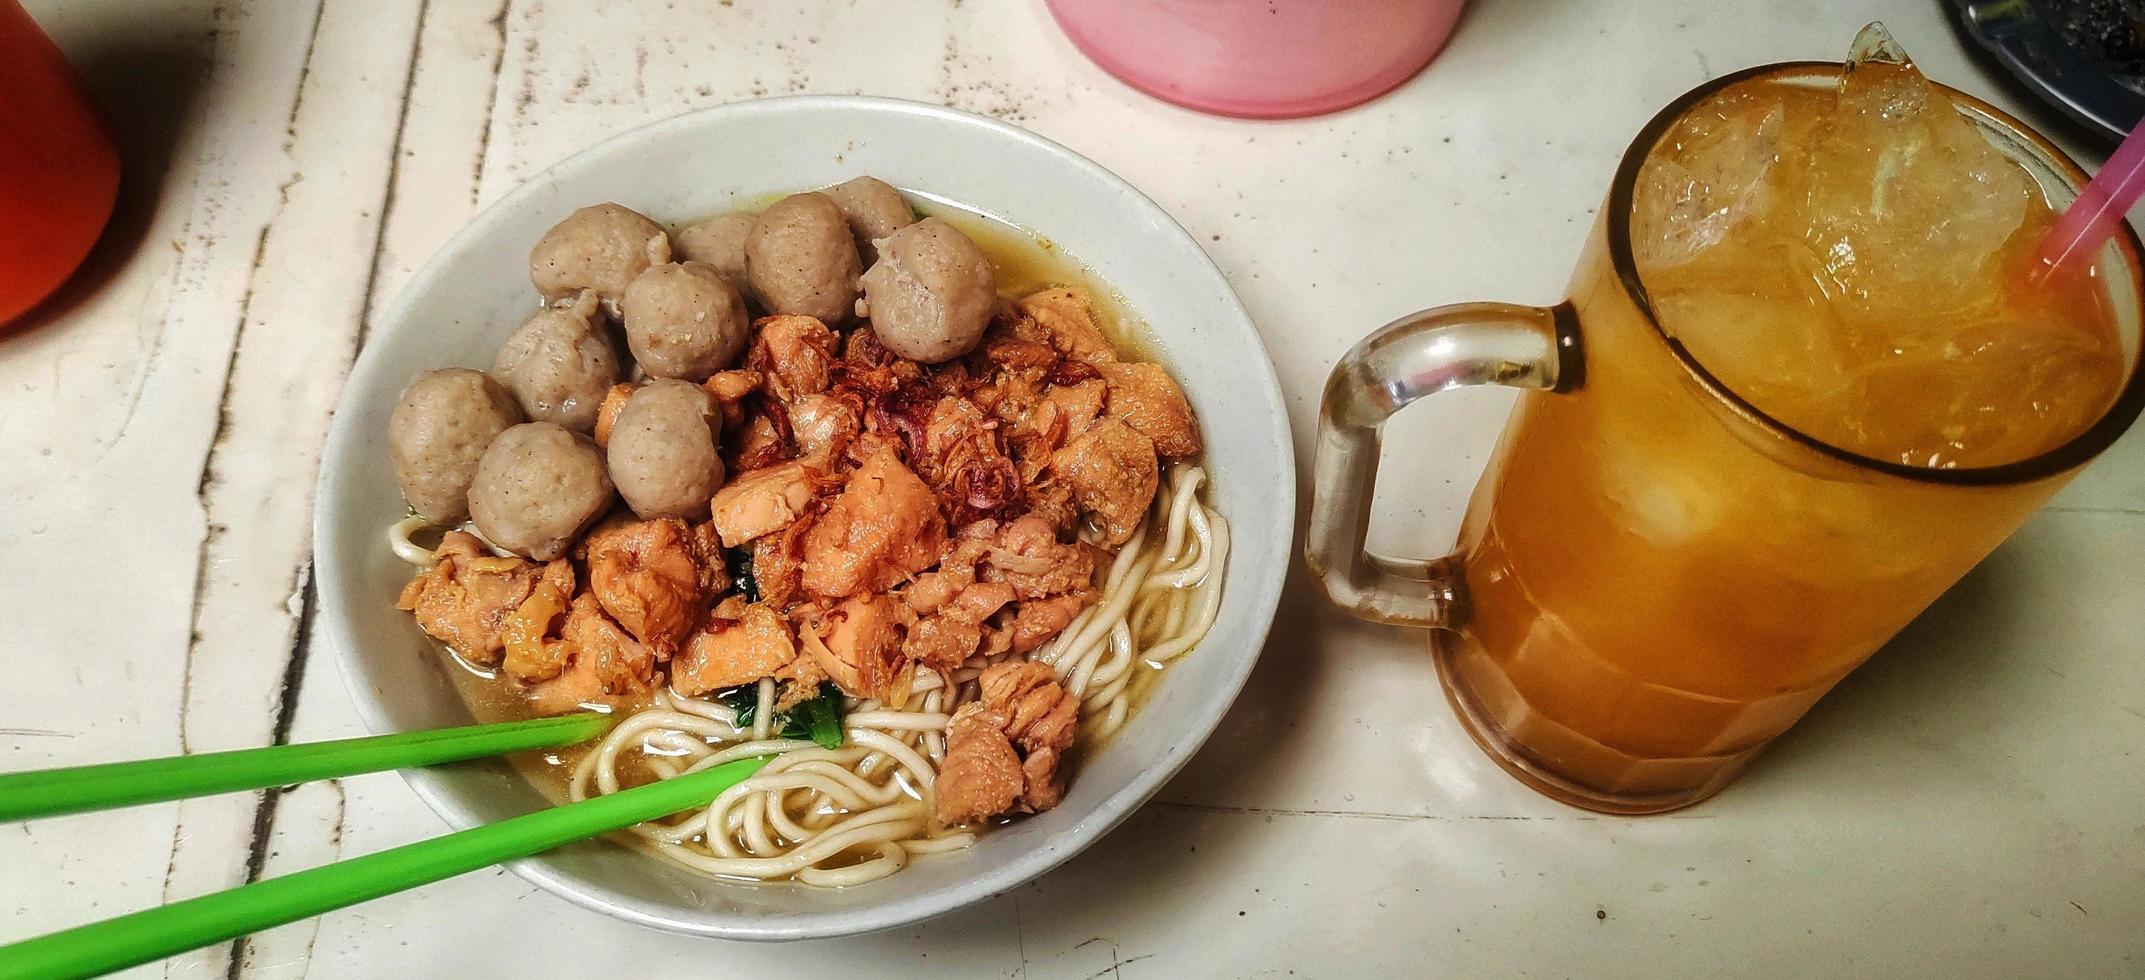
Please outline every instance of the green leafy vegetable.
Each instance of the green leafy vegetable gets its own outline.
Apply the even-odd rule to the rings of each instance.
[[[822,684],[819,694],[814,698],[797,706],[790,715],[784,730],[785,737],[807,737],[823,748],[831,749],[840,747],[843,743],[841,694],[832,684]],[[793,733],[798,727],[802,720],[802,731]]]
[[[754,574],[754,566],[752,552],[745,548],[735,548],[725,551],[725,566],[732,580],[732,588],[742,594],[748,602],[759,602],[760,595]]]
[[[776,714],[772,722],[780,737],[788,739],[809,739],[824,748],[839,748],[844,740],[842,721],[842,696],[835,684],[823,683],[815,697],[798,705],[789,712]],[[743,728],[753,725],[758,709],[757,685],[747,685],[730,689],[717,695],[717,699],[734,710],[736,727]]]
[[[740,728],[749,727],[756,716],[758,705],[757,685],[746,685],[721,691],[716,698],[734,711],[734,724]]]

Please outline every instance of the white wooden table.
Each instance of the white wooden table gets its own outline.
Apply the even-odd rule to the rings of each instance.
[[[1931,0],[1832,4],[1811,0],[1479,0],[1442,58],[1392,97],[1324,119],[1263,124],[1197,116],[1131,92],[1078,57],[1034,0],[775,2],[768,0],[31,0],[31,10],[94,81],[123,129],[132,181],[114,234],[68,297],[0,351],[0,770],[360,734],[332,655],[309,635],[308,528],[318,446],[368,318],[474,210],[550,163],[602,137],[697,106],[796,92],[868,92],[950,104],[1011,120],[1074,147],[1146,189],[1204,242],[1252,309],[1281,373],[1302,463],[1328,365],[1371,327],[1420,306],[1470,299],[1555,300],[1624,143],[1659,105],[1715,73],[1765,61],[1838,56],[1863,21],[1880,15],[1934,76],[2019,106],[1965,56]],[[901,933],[784,947],[725,944],[654,934],[571,907],[502,872],[479,873],[142,969],[177,976],[999,976],[1046,977],[1787,974],[2139,975],[2145,957],[2145,441],[2134,435],[1827,702],[1724,797],[1683,814],[1635,820],[1594,817],[1534,797],[1483,759],[1448,716],[1418,637],[1353,623],[1323,608],[1298,576],[1253,682],[1211,744],[1157,800],[1088,854],[1016,893]],[[443,827],[392,774],[0,828],[0,941],[432,836]],[[1443,397],[1396,422],[1395,461],[1421,490],[1387,502],[1380,534],[1424,552],[1442,550],[1508,401],[1501,393]]]

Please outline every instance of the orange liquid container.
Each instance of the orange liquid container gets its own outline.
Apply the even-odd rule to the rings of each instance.
[[[1498,757],[1554,795],[1598,809],[1629,812],[1669,809],[1710,795],[2016,528],[2069,474],[1995,486],[1945,486],[1856,472],[1742,426],[1721,405],[1692,396],[1692,379],[1625,294],[1598,234],[1581,263],[1573,299],[1587,342],[1587,380],[1574,392],[1523,397],[1471,502],[1460,540],[1469,617],[1464,632],[1438,634],[1439,662],[1456,705]]]
[[[58,49],[16,0],[0,0],[0,331],[54,292],[84,260],[112,213],[120,176],[119,156],[104,116]]]
[[[1850,231],[1857,255],[1810,254],[1801,243],[1847,206],[1810,216],[1810,201],[1868,193],[1846,162],[1793,152],[1830,136],[1843,141],[1831,83],[1761,78],[1719,92],[1691,108],[1652,148],[1633,193],[1629,233],[1596,235],[1581,263],[1571,300],[1589,345],[1587,382],[1568,394],[1525,397],[1474,497],[1460,543],[1472,613],[1465,638],[1445,642],[1443,663],[1457,704],[1514,761],[1552,772],[1588,797],[1648,809],[1708,795],[1977,562],[2062,484],[2062,475],[1968,487],[1944,485],[1944,473],[2021,461],[2057,450],[2107,411],[2126,377],[2124,345],[2100,274],[2027,286],[2053,216],[2022,167],[2003,158],[1904,66],[1872,62],[1856,68],[1855,84],[1891,87],[1892,114],[1868,125],[1901,128],[1899,106],[1916,96],[1938,122],[1904,136],[1883,128],[1839,148],[1862,160],[1879,138],[1910,141],[1923,160],[1948,151],[1946,184],[1920,199],[1955,222],[1998,221],[2015,228],[1987,258],[1963,249],[1867,268],[1892,236],[1928,235],[1910,215],[1918,175],[1870,160],[1864,182],[1889,174],[1887,212]],[[1664,347],[1664,333],[1719,384],[1757,411],[1824,444],[1910,469],[1907,479],[1860,472],[1760,436],[1713,399],[1693,398],[1690,371]],[[1766,181],[1736,200],[1751,214],[1703,249],[1678,240],[1663,214],[1717,212],[1684,204],[1739,163],[1751,143]],[[1658,329],[1627,298],[1607,243],[1629,237]],[[2016,202],[1962,215],[1950,182],[1978,162],[1990,197],[2007,192]]]
[[[2073,198],[2085,175],[2044,140],[1977,100],[1921,82],[1902,65],[1858,62],[1853,84],[1886,86],[1885,113],[1831,112],[1840,65],[1778,65],[1717,79],[1664,110],[1628,150],[1577,266],[1568,302],[1551,310],[1475,303],[1415,313],[1370,335],[1336,365],[1323,404],[1307,557],[1329,597],[1364,618],[1430,628],[1443,687],[1470,734],[1507,772],[1556,799],[1608,813],[1652,813],[1684,807],[1718,793],[1760,751],[2000,543],[2136,418],[2144,402],[2139,242],[2125,228],[2099,252],[2089,274],[2033,285],[2033,254],[2055,211]],[[1526,388],[1468,507],[1456,552],[1431,562],[1374,554],[1364,548],[1380,424],[1416,397],[1471,383]],[[1957,246],[1939,237],[1972,222],[1993,232]],[[1946,206],[1950,224],[1921,220],[1913,209]],[[1915,126],[1867,138],[1849,126]],[[1809,147],[1841,155],[1805,167]]]

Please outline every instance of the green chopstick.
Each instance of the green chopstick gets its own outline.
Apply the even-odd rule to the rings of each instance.
[[[412,768],[517,751],[557,747],[587,741],[608,729],[615,719],[610,715],[588,712],[573,715],[349,739],[0,775],[0,822],[11,821],[283,785],[391,769]]]
[[[86,977],[129,967],[521,857],[701,805],[758,771],[768,759],[747,759],[428,840],[0,947],[0,979],[13,980]]]

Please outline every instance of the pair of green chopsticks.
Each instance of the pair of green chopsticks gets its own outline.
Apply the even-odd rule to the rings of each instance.
[[[93,976],[150,961],[518,858],[702,805],[764,766],[765,758],[745,760],[508,820],[0,947],[0,980]],[[605,732],[614,720],[608,715],[585,714],[316,743],[0,775],[0,821],[13,821],[441,763],[579,743]]]

